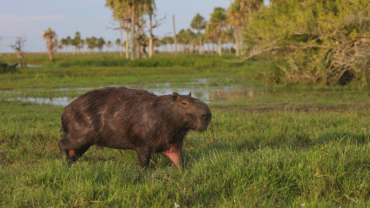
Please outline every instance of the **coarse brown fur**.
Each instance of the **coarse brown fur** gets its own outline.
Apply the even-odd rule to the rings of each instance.
[[[83,155],[92,145],[97,145],[110,148],[121,149],[130,149],[136,151],[139,159],[140,165],[145,168],[149,163],[151,153],[160,152],[169,157],[176,168],[182,167],[182,146],[184,138],[189,130],[203,131],[207,129],[211,120],[211,112],[206,104],[188,95],[180,95],[176,93],[172,95],[157,96],[144,90],[137,90],[121,87],[117,88],[111,87],[89,92],[81,96],[68,105],[65,109],[62,115],[62,127],[65,134],[64,138],[59,141],[60,155],[64,158],[73,162]]]

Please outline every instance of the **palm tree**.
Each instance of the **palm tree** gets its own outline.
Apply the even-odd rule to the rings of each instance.
[[[226,29],[222,36],[223,42],[226,43],[227,43],[229,51],[230,54],[231,52],[232,44],[234,40],[233,33],[234,35],[234,32],[232,28],[228,27],[226,27]]]
[[[74,40],[73,38],[71,41],[71,46],[72,44],[75,48],[74,52],[76,52],[76,49],[79,49],[78,46],[80,43],[81,37],[79,32],[77,31],[75,34]]]
[[[216,37],[215,35],[216,33],[216,29],[214,25],[208,24],[206,29],[205,32],[205,36],[208,40],[209,41],[211,42],[211,50],[210,48],[212,55],[214,52],[214,45]]]
[[[251,22],[252,20],[252,12],[257,10],[261,5],[262,3],[263,5],[263,0],[238,0],[234,3],[239,3],[241,6],[242,11],[245,7],[248,12],[248,21]]]
[[[135,32],[135,25],[139,25],[140,20],[136,19],[140,16],[136,14],[141,11],[140,15],[144,14],[144,10],[148,10],[148,11],[151,15],[155,7],[155,5],[154,0],[106,0],[106,4],[109,8],[113,9],[113,17],[121,22],[121,28],[123,28],[123,22],[126,21],[126,28],[129,28],[127,27],[128,23],[129,20],[130,24],[130,28],[131,32],[130,36],[131,60],[133,60],[136,58],[135,53],[135,44],[136,46],[135,34],[139,34]],[[126,36],[127,38],[128,36],[128,30]],[[122,41],[122,34],[120,40]],[[128,48],[127,45],[126,48]]]
[[[270,0],[270,4],[274,5],[274,4],[278,3],[282,4],[286,2],[286,0]]]
[[[70,36],[67,36],[66,39],[67,47],[71,45],[72,45],[72,40]]]
[[[51,30],[51,28],[47,28],[49,29],[45,31],[44,32],[42,36],[42,38],[47,40],[47,48],[49,56],[51,62],[54,62],[53,54],[53,50],[56,45],[55,46],[54,37],[55,39],[57,35],[56,35],[55,31]]]
[[[196,15],[191,22],[190,27],[198,31],[199,39],[199,54],[202,54],[201,45],[202,47],[202,42],[201,33],[200,31],[205,29],[207,24],[207,23],[203,17],[198,13]]]
[[[67,47],[68,43],[66,39],[62,38],[60,41],[61,45],[65,47],[65,53],[67,51]]]
[[[102,52],[103,46],[104,46],[106,42],[105,41],[101,36],[97,41],[96,46],[100,51],[101,54]]]
[[[117,44],[120,48],[120,56],[123,56],[123,39],[122,35],[123,29],[125,29],[126,35],[126,39],[127,41],[128,37],[129,30],[127,29],[130,21],[129,15],[130,17],[130,12],[128,3],[126,1],[118,0],[106,0],[106,6],[113,10],[113,18],[119,22],[120,26],[120,39],[118,40],[122,41],[118,44]],[[126,49],[126,58],[128,58],[128,52]]]
[[[216,7],[213,12],[212,14],[211,12],[210,24],[214,26],[216,31],[215,35],[218,39],[218,45],[217,43],[218,48],[218,52],[220,56],[222,55],[221,44],[221,36],[225,26],[226,26],[226,16],[225,11],[224,9],[220,7]]]
[[[60,43],[57,47],[58,50],[61,51],[63,47]]]
[[[170,51],[168,52],[172,53],[173,52],[172,49],[172,44],[174,41],[172,37],[168,36],[167,36],[163,38],[165,42],[165,43],[169,45]]]
[[[191,42],[190,41],[195,37],[195,35],[193,31],[189,29],[185,30],[184,31],[183,29],[179,31],[179,35],[180,43],[181,41],[184,45],[185,43],[184,49],[185,53],[190,53],[190,46],[187,45]]]
[[[243,40],[240,40],[241,34],[241,30],[244,24],[245,24],[246,14],[242,9],[240,2],[234,2],[227,11],[227,18],[228,24],[234,28],[234,33],[236,52],[236,56],[239,56],[240,54],[240,42]]]
[[[88,49],[92,52],[94,52],[94,48],[97,47],[97,38],[93,36],[94,37],[88,38],[87,37],[85,41],[87,44]]]
[[[120,38],[117,38],[115,42],[115,44],[119,47],[121,47],[121,42]],[[126,48],[126,50],[127,50],[127,49]]]
[[[110,53],[112,51],[110,50],[113,45],[111,41],[109,39],[106,44],[106,46],[109,50]]]

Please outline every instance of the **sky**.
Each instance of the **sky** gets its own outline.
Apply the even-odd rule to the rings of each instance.
[[[50,0],[14,0],[10,1],[2,1],[0,8],[0,53],[9,52],[14,52],[8,45],[15,43],[15,37],[26,36],[26,41],[25,52],[46,52],[46,43],[42,38],[43,31],[48,29],[49,27],[57,33],[59,39],[69,36],[73,38],[76,31],[79,31],[82,39],[93,36],[98,37],[103,37],[106,41],[111,40],[113,43],[119,36],[119,31],[108,29],[115,22],[112,18],[112,12],[109,8],[105,7],[105,0],[66,0],[62,1]],[[156,0],[157,13],[157,19],[165,17],[164,23],[153,31],[154,35],[161,37],[165,35],[173,35],[172,15],[175,15],[176,29],[177,32],[182,29],[190,28],[190,23],[193,17],[199,12],[207,21],[210,15],[215,7],[222,7],[226,9],[230,6],[230,0]]]

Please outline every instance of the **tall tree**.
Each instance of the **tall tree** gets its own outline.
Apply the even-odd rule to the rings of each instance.
[[[177,37],[176,32],[175,21],[175,17],[173,14],[173,28],[174,40],[175,54],[176,56],[177,54],[178,51],[177,50]]]
[[[121,45],[121,41],[120,38],[117,38],[115,42],[115,43],[120,49]],[[127,48],[126,49],[127,51]]]
[[[62,38],[60,41],[61,45],[65,47],[65,53],[67,50],[68,43],[67,40],[65,38]]]
[[[212,14],[211,12],[210,24],[214,26],[216,31],[215,35],[218,39],[218,44],[217,42],[218,49],[218,53],[221,57],[222,53],[222,51],[221,47],[222,41],[221,36],[225,26],[226,26],[226,16],[225,9],[224,9],[220,7],[216,7],[213,12]]]
[[[123,56],[123,39],[122,34],[124,29],[126,33],[126,39],[128,39],[128,31],[129,33],[128,27],[130,20],[129,15],[130,17],[130,13],[129,6],[127,2],[128,1],[118,0],[106,0],[106,6],[111,9],[112,9],[113,13],[113,15],[112,15],[115,20],[119,22],[120,35],[120,39],[118,40],[122,41],[118,44],[120,48],[120,56]],[[128,55],[128,51],[126,51],[126,56]]]
[[[67,47],[71,45],[72,45],[72,40],[70,36],[67,36],[66,39]]]
[[[121,28],[128,30],[127,21],[131,22],[130,23],[130,47],[131,51],[130,52],[130,57],[133,61],[136,57],[136,52],[135,54],[137,38],[140,37],[140,31],[136,30],[136,25],[139,30],[143,30],[142,29],[141,23],[138,18],[139,18],[138,12],[142,16],[146,12],[151,11],[150,14],[151,14],[155,7],[154,0],[106,0],[106,4],[108,7],[113,9],[113,15],[115,19],[120,19],[121,23],[126,21],[126,27],[121,24]],[[122,35],[120,40],[122,41]],[[140,53],[137,54],[140,55]]]
[[[240,40],[241,34],[241,30],[243,27],[245,23],[246,16],[246,12],[243,11],[242,7],[240,2],[234,2],[227,11],[227,23],[234,28],[234,33],[236,52],[236,56],[240,56],[240,42],[243,40]]]
[[[198,31],[199,39],[199,54],[202,54],[202,41],[201,30],[204,30],[206,28],[207,24],[207,23],[203,17],[198,13],[196,15],[191,22],[190,27]]]
[[[256,11],[263,3],[263,0],[238,0],[234,3],[239,3],[241,5],[242,9],[246,9],[248,13],[248,21],[251,22],[252,20],[252,12]]]
[[[211,42],[211,50],[210,48],[212,55],[214,52],[214,45],[216,37],[216,29],[214,25],[210,24],[208,24],[206,29],[205,32],[205,36],[208,40],[209,41]]]
[[[47,40],[47,48],[49,56],[51,62],[54,62],[53,53],[54,46],[55,48],[56,46],[54,41],[54,37],[55,39],[57,35],[56,35],[55,31],[51,30],[51,28],[47,28],[49,29],[45,31],[44,32],[42,36],[43,39],[46,40]]]
[[[75,36],[73,40],[71,40],[71,42],[75,49],[74,52],[76,52],[76,49],[79,49],[78,46],[80,44],[81,38],[80,33],[77,31],[75,34]]]
[[[109,39],[106,43],[106,47],[110,50],[108,51],[111,52],[111,48],[113,45],[111,41]]]
[[[20,36],[22,37],[16,37],[16,40],[14,45],[10,45],[10,47],[14,49],[16,54],[19,59],[20,57],[21,66],[27,68],[27,63],[25,58],[24,57],[24,48],[26,40],[26,37],[24,36]]]
[[[105,41],[101,36],[97,41],[96,46],[99,50],[100,52],[101,54],[102,52],[103,46],[104,46],[106,42]]]

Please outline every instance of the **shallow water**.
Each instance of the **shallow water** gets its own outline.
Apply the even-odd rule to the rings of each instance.
[[[190,82],[184,83],[178,88],[179,84],[173,83],[158,83],[150,85],[142,85],[136,84],[124,86],[133,89],[143,89],[148,91],[157,95],[167,95],[176,92],[182,95],[186,95],[191,92],[192,96],[207,103],[211,103],[234,102],[248,99],[268,93],[267,91],[262,88],[255,86],[246,86],[238,84],[232,84],[221,86],[217,86],[207,85],[209,79],[195,79]],[[44,98],[42,97],[23,97],[9,98],[6,100],[17,100],[27,102],[32,102],[40,104],[48,104],[60,106],[65,106],[78,97],[73,98],[65,96],[63,97]],[[81,94],[99,88],[87,87],[81,88],[54,88],[53,91],[76,91]],[[9,93],[20,94],[22,91],[13,91],[0,91],[0,93]],[[34,91],[43,90],[45,89],[25,89],[24,91]],[[102,86],[105,87],[118,87],[118,85],[111,85],[109,86]]]

